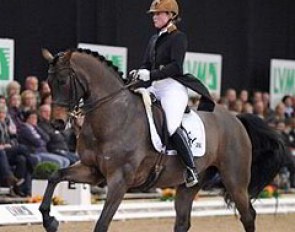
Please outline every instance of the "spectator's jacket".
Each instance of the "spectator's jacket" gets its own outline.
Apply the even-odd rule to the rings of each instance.
[[[47,143],[47,150],[50,152],[54,153],[59,150],[68,151],[69,149],[67,144],[65,138],[62,133],[54,128],[51,123],[44,119],[39,119],[38,124],[39,128],[40,128],[46,133],[49,138],[49,140]]]
[[[19,142],[27,146],[31,152],[37,153],[40,152],[48,152],[46,147],[48,140],[49,142],[49,137],[42,129],[37,126],[33,126],[26,123],[25,123],[21,125],[18,135],[19,141]]]
[[[8,130],[8,126],[7,126],[6,122],[0,122],[0,144],[9,144],[10,142],[10,138]]]
[[[8,110],[8,112],[11,117],[11,118],[15,124],[17,128],[18,131],[19,129],[23,123],[23,113],[20,108],[14,107],[10,107]]]
[[[8,116],[7,118],[6,116],[5,122],[0,122],[0,144],[5,144],[18,145],[17,139],[17,135],[15,134],[11,134],[9,131],[10,122],[11,123],[13,123],[12,119]]]

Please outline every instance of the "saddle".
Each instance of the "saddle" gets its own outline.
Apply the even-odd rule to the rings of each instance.
[[[160,154],[156,159],[155,164],[150,173],[147,180],[142,185],[137,187],[137,188],[142,190],[146,190],[152,187],[157,181],[165,166],[166,155],[174,155],[177,153],[173,148],[168,131],[165,113],[161,105],[160,101],[157,100],[156,97],[144,88],[140,88],[133,91],[141,95],[144,103],[147,117],[149,123],[152,143],[154,147]],[[197,151],[196,156],[203,156],[205,147],[204,142],[204,127],[199,116],[195,113],[190,111],[189,107],[187,107],[184,116],[182,123],[183,131],[186,135],[188,142],[191,146],[191,148],[197,148],[198,152]],[[198,125],[197,128],[194,128],[194,131],[201,131],[202,133],[199,140],[199,135],[195,137],[195,134],[188,125],[192,123]]]
[[[162,144],[166,146],[166,147],[170,147],[169,138],[170,137],[168,132],[166,116],[164,111],[161,105],[161,103],[151,92],[150,97],[151,95],[152,105],[151,105],[153,117],[157,133],[158,133],[162,142]]]
[[[168,150],[172,150],[173,148],[168,131],[167,122],[165,112],[162,107],[161,102],[153,95],[155,94],[150,93],[150,95],[152,102],[151,108],[152,108],[153,119],[155,124],[156,130],[160,137],[162,144],[165,145],[166,149]],[[190,113],[190,109],[191,110],[189,106],[187,106],[184,113]],[[186,132],[185,129],[184,132]]]

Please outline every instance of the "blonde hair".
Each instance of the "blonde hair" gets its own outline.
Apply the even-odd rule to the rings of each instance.
[[[36,102],[37,100],[36,96],[32,90],[24,90],[21,94],[21,103],[23,106],[26,98],[31,96],[31,97],[35,99]]]
[[[21,86],[19,82],[17,81],[11,81],[11,83],[10,81],[6,87],[6,93],[9,98],[11,94],[12,95],[10,92],[12,89],[16,89],[16,94],[20,94],[21,88]]]

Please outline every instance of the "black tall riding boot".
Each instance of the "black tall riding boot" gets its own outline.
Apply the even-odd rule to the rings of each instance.
[[[193,157],[193,155],[190,149],[184,134],[183,133],[182,129],[178,128],[171,138],[172,138],[173,144],[178,154],[181,158],[187,169],[185,175],[186,187],[191,187],[197,184],[198,183],[197,172],[194,162]]]

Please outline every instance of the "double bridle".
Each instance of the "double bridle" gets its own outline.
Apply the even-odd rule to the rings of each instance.
[[[92,101],[86,100],[82,101],[84,94],[90,94],[88,87],[84,84],[82,82],[77,76],[73,68],[69,66],[68,67],[56,68],[54,69],[52,68],[48,70],[48,74],[50,75],[54,74],[63,70],[69,70],[70,86],[69,93],[70,91],[69,102],[59,102],[53,101],[52,105],[53,104],[61,106],[68,108],[69,112],[69,122],[81,116],[81,112],[83,116],[100,107],[104,104],[112,100],[116,99],[122,91],[127,90],[138,82],[136,81],[132,82],[127,85],[125,85],[119,89],[101,98],[96,99]],[[78,93],[82,91],[81,95]]]

